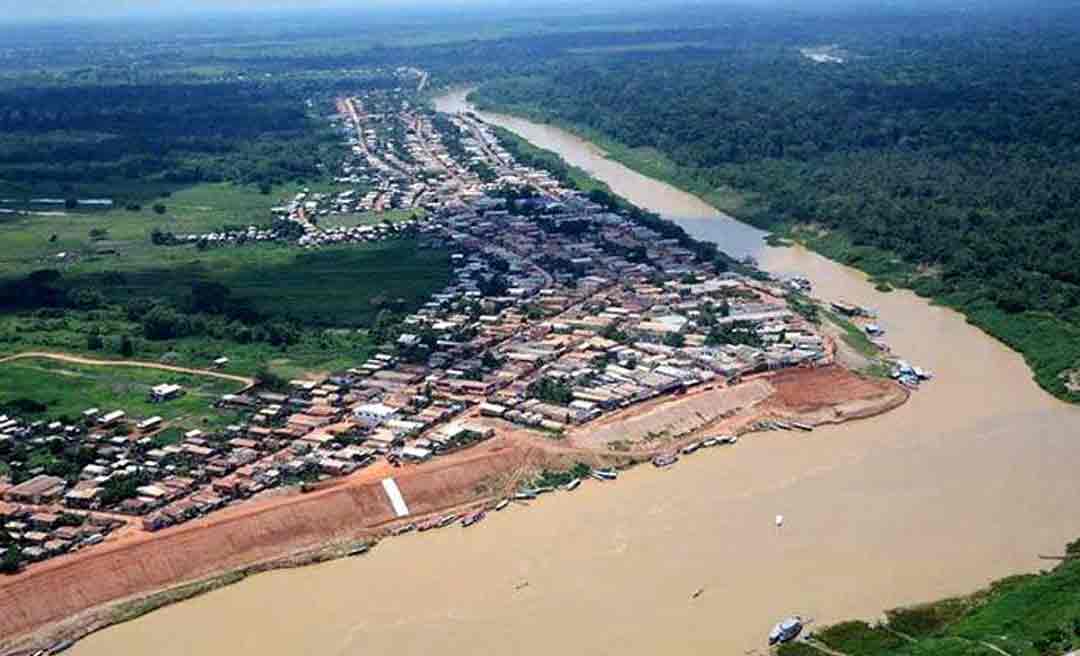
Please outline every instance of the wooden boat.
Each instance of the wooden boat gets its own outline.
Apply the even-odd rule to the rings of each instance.
[[[617,472],[613,469],[593,469],[589,475],[598,480],[607,481],[616,480],[617,476]]]
[[[678,461],[678,455],[671,453],[673,454],[662,454],[657,456],[652,459],[652,463],[658,468],[668,467],[674,464]]]
[[[462,526],[467,528],[483,520],[486,515],[485,511],[478,511],[466,515],[461,521]]]

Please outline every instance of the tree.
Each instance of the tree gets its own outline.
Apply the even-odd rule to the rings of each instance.
[[[134,355],[134,343],[130,336],[126,335],[122,337],[119,350],[121,355],[125,357],[130,357]]]
[[[73,197],[69,197],[65,199],[64,204],[66,209],[71,210],[77,209],[78,205],[78,200]]]
[[[153,206],[153,210],[157,215],[162,215],[166,213],[167,209],[166,205],[162,203],[155,203]]]
[[[97,332],[87,335],[87,349],[91,351],[100,351],[104,346],[104,342],[102,336]]]
[[[15,574],[21,569],[22,563],[22,555],[21,550],[16,544],[10,544],[5,551],[2,559],[0,559],[0,573],[9,574]]]

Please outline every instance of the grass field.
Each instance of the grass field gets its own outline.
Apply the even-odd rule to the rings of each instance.
[[[157,415],[167,419],[183,418],[183,423],[191,426],[202,425],[204,416],[215,424],[232,416],[220,414],[209,406],[223,394],[237,391],[243,384],[213,378],[131,367],[78,365],[43,359],[24,359],[0,364],[0,408],[20,399],[28,399],[48,406],[42,417],[77,416],[88,408],[97,407],[103,411],[124,410],[131,418],[144,418]],[[186,394],[175,400],[162,403],[149,402],[149,388],[162,383],[174,383],[184,387]]]
[[[253,188],[224,184],[208,184],[184,189],[158,201],[166,206],[166,212],[160,215],[153,211],[153,203],[144,205],[140,211],[117,208],[106,211],[86,210],[67,213],[61,216],[22,215],[0,217],[0,242],[5,245],[0,251],[0,278],[19,276],[39,268],[56,268],[73,272],[112,269],[132,269],[160,260],[164,251],[149,242],[154,227],[177,234],[220,230],[225,225],[269,225],[271,218],[269,209],[297,190],[291,187],[275,189],[274,193],[265,196]],[[91,230],[102,230],[106,233],[97,239],[91,236]],[[98,254],[104,251],[115,251],[115,254]],[[56,257],[66,252],[67,258]]]

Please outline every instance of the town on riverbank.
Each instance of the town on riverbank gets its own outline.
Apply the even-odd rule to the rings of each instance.
[[[512,495],[527,498],[559,486],[572,490],[588,478],[611,480],[620,466],[648,460],[665,467],[702,447],[734,443],[740,434],[767,429],[811,430],[815,425],[878,414],[905,401],[908,392],[885,378],[855,372],[837,361],[873,365],[884,344],[866,346],[864,328],[828,317],[806,294],[811,281],[774,279],[701,245],[670,225],[630,208],[610,194],[580,191],[553,172],[527,165],[476,115],[435,115],[402,92],[340,97],[334,122],[347,150],[335,193],[300,192],[275,209],[274,229],[155,237],[159,249],[197,241],[209,248],[238,248],[274,239],[308,251],[343,244],[412,237],[451,253],[452,281],[400,322],[376,324],[382,342],[393,345],[338,371],[295,378],[205,382],[215,371],[146,372],[146,397],[135,407],[89,405],[65,419],[31,421],[13,412],[0,418],[0,441],[11,454],[48,446],[56,462],[9,461],[10,480],[1,488],[0,518],[10,542],[4,566],[16,576],[0,583],[0,595],[19,596],[31,587],[47,590],[69,572],[86,569],[84,593],[3,621],[3,635],[16,636],[109,601],[216,572],[215,553],[233,530],[254,531],[300,506],[361,537],[477,521]],[[94,579],[100,563],[153,558],[198,533],[204,544],[162,573],[125,577],[121,586]],[[327,528],[295,525],[282,531],[285,538],[253,537],[261,556],[286,553],[300,534],[306,547],[328,538]],[[363,489],[365,512],[343,523],[329,498]],[[250,554],[232,553],[220,563],[242,563]],[[202,413],[213,418],[190,424],[189,416]],[[237,529],[243,516],[256,528]]]

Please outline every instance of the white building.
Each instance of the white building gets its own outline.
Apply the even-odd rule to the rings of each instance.
[[[354,409],[353,414],[355,420],[360,424],[368,428],[374,428],[379,426],[385,422],[398,418],[398,409],[379,403],[363,404]]]

